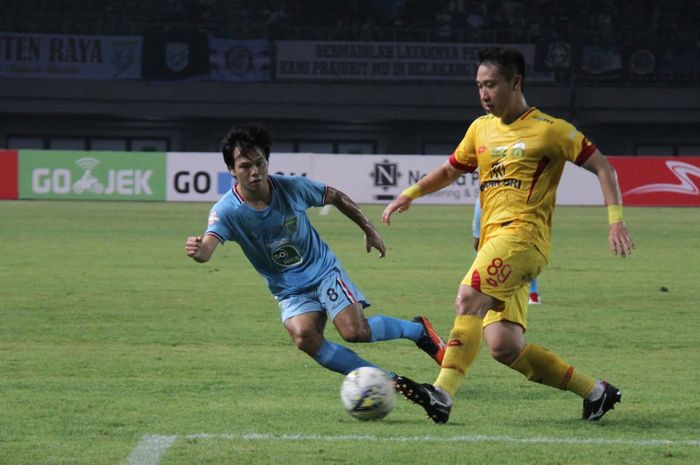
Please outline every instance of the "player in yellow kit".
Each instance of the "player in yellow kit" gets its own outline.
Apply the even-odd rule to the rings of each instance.
[[[608,208],[609,222],[609,243],[612,253],[626,257],[635,246],[623,222],[621,198],[614,169],[593,143],[566,121],[552,117],[528,105],[522,92],[525,70],[524,57],[516,49],[490,48],[480,51],[476,82],[482,105],[488,114],[477,119],[470,125],[464,138],[450,158],[408,189],[384,210],[382,220],[389,225],[392,213],[406,211],[414,199],[446,187],[464,173],[479,169],[482,211],[481,242],[477,256],[459,287],[455,304],[456,316],[439,375],[434,384],[422,384],[405,377],[397,378],[397,388],[410,400],[421,405],[436,423],[448,422],[454,394],[478,353],[483,334],[492,356],[498,361],[525,375],[529,380],[572,392],[583,398],[583,419],[598,420],[622,398],[620,390],[575,368],[555,354],[540,346],[525,342],[524,334],[527,327],[528,282],[542,271],[549,257],[552,219],[557,188],[565,162],[572,162],[594,173],[598,178]]]

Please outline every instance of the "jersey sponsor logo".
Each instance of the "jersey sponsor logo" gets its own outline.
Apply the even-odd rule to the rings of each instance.
[[[506,145],[494,147],[491,152],[491,159],[501,159],[506,158],[510,154],[512,158],[521,159],[525,156],[526,145],[523,141],[518,141],[510,145]],[[481,150],[481,147],[478,149]]]
[[[505,145],[507,146],[502,146],[494,147],[491,152],[491,158],[504,158],[506,157],[508,152],[509,146]]]
[[[554,121],[542,115],[536,115],[532,117],[532,118],[538,121],[541,121],[547,123],[551,125],[554,124]]]
[[[489,148],[486,146],[481,145],[477,150],[477,154],[480,154],[486,151]]]
[[[299,252],[294,246],[290,244],[286,244],[272,251],[271,255],[273,262],[280,266],[285,267],[289,267],[297,265],[303,263],[303,258]]]
[[[512,178],[503,179],[489,180],[484,182],[480,184],[480,191],[484,191],[484,190],[500,186],[509,187],[513,187],[519,190],[522,186],[522,181],[518,179]]]
[[[493,179],[502,179],[505,175],[505,169],[504,165],[499,162],[499,163],[494,164],[489,171],[489,176]]]

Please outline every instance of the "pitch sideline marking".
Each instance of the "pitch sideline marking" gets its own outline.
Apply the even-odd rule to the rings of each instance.
[[[162,456],[177,438],[175,435],[145,435],[140,441],[127,458],[123,465],[158,465]]]
[[[544,437],[521,438],[509,436],[470,435],[460,436],[388,436],[366,435],[323,435],[252,433],[244,434],[210,434],[202,433],[182,436],[168,435],[147,435],[142,438],[123,465],[159,465],[161,458],[177,438],[215,440],[220,439],[254,441],[338,441],[413,442],[417,441],[434,442],[496,442],[530,444],[534,443],[541,444],[600,445],[663,446],[700,446],[700,440],[677,440],[655,439],[632,440],[595,438],[566,438]]]

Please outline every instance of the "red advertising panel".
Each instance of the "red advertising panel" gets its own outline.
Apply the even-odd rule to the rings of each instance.
[[[0,150],[0,199],[18,199],[18,158],[17,151],[11,150]]]
[[[624,204],[642,206],[700,206],[700,156],[660,157],[636,156],[632,157],[607,157],[616,169]]]

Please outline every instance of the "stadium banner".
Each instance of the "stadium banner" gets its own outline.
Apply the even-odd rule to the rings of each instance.
[[[477,51],[492,44],[401,42],[288,41],[275,41],[275,77],[279,80],[406,80],[443,80],[462,81],[473,78],[478,67]],[[538,71],[528,64],[527,81],[554,82],[554,73],[549,71]],[[504,44],[518,49],[524,54],[526,63],[535,63],[535,44]]]
[[[142,200],[157,201],[165,201],[165,153],[157,152],[64,151],[19,150],[19,198],[26,199]]]
[[[0,77],[11,78],[80,79],[115,80],[122,79],[141,79],[141,58],[142,40],[140,36],[95,36],[56,34],[14,33],[0,32]]]
[[[303,153],[272,153],[270,157],[270,173],[275,174],[307,176],[328,184],[350,195],[356,202],[363,203],[385,204],[397,198],[401,192],[447,159],[447,155],[359,155]],[[214,153],[167,153],[167,187],[166,200],[171,201],[200,201],[215,202],[232,187],[232,178],[225,166],[221,155]],[[558,203],[573,205],[603,205],[603,199],[596,177],[589,172],[572,164],[567,163],[558,192]],[[479,183],[477,174],[468,173],[462,175],[453,184],[438,192],[417,199],[416,203],[437,204],[473,204],[479,194]]]
[[[18,199],[18,153],[14,150],[0,150],[0,199],[10,200],[10,199]]]
[[[167,182],[166,201],[200,201],[215,202],[232,187],[233,179],[224,162],[221,153],[197,153],[173,152],[167,154]],[[269,174],[311,176],[312,162],[312,154],[306,153],[273,153],[270,157]],[[321,157],[326,155],[317,155]]]
[[[270,81],[270,42],[266,40],[235,40],[221,39],[212,37],[209,41],[210,65],[209,81],[241,81],[256,82]]]
[[[581,53],[582,55],[580,67],[580,71],[587,77],[605,78],[618,78],[623,69],[622,56],[619,47],[609,46],[610,47],[596,46],[583,46]]]
[[[629,157],[607,157],[616,169],[624,205],[647,206],[700,206],[700,157],[694,156],[662,157],[651,157],[647,156]]]
[[[205,32],[192,29],[157,31],[146,33],[143,38],[142,59],[142,74],[144,79],[159,80],[201,80],[208,79],[210,67],[209,50],[209,37]]]

